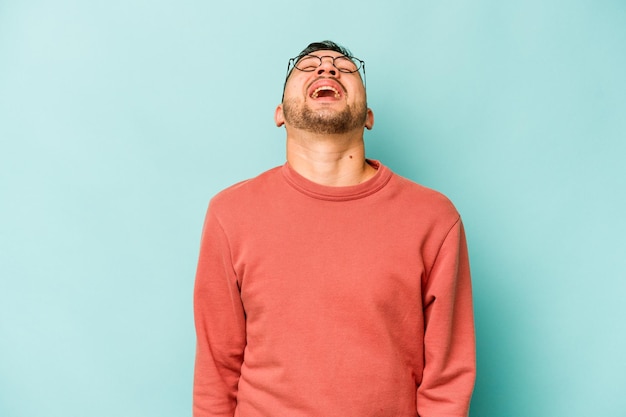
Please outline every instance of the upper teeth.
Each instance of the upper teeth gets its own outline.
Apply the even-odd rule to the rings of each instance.
[[[321,86],[314,90],[314,91],[311,95],[314,99],[318,97],[320,91],[327,91],[329,90],[334,92],[335,94],[335,98],[340,98],[339,93],[336,89],[331,86]]]

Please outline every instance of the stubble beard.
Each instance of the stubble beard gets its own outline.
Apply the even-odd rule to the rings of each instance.
[[[285,121],[295,128],[311,132],[317,134],[343,134],[364,127],[367,115],[367,107],[365,103],[360,103],[353,105],[347,105],[342,111],[336,111],[329,109],[325,109],[314,111],[305,103],[299,104],[297,99],[286,99],[283,104],[283,110]]]

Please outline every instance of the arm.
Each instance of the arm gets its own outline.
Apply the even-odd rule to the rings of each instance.
[[[236,278],[232,265],[229,245],[223,229],[209,208],[203,230],[194,291],[194,313],[197,339],[193,394],[193,417],[233,417],[236,405],[237,389],[245,344],[245,318]]]
[[[475,345],[471,286],[468,253],[463,227],[460,218],[449,231],[440,248],[425,285],[423,294],[425,327],[424,348],[425,365],[422,379],[417,391],[417,414],[422,417],[467,417],[469,410],[469,406],[475,379]]]

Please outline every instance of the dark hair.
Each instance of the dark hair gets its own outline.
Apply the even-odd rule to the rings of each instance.
[[[345,56],[352,57],[351,52],[346,48],[334,42],[329,40],[324,41],[311,43],[304,49],[300,53],[296,58],[297,61],[302,57],[316,51],[323,50],[331,50],[340,53]]]
[[[325,41],[311,43],[305,48],[294,58],[293,57],[294,62],[298,62],[301,58],[314,52],[321,50],[329,50],[337,52],[345,56],[352,58],[353,56],[349,49],[329,40],[323,40]],[[288,72],[286,76],[283,88],[283,100],[284,98],[284,92],[287,81],[293,69],[292,67]]]

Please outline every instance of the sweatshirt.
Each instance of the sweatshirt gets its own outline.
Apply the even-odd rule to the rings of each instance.
[[[475,376],[475,347],[469,263],[463,226],[457,210],[445,196],[393,173],[378,161],[367,161],[378,170],[371,179],[355,186],[331,187],[311,182],[292,169],[288,163],[224,190],[211,199],[203,228],[194,292],[194,312],[197,340],[193,395],[193,416],[200,417],[467,417]]]

